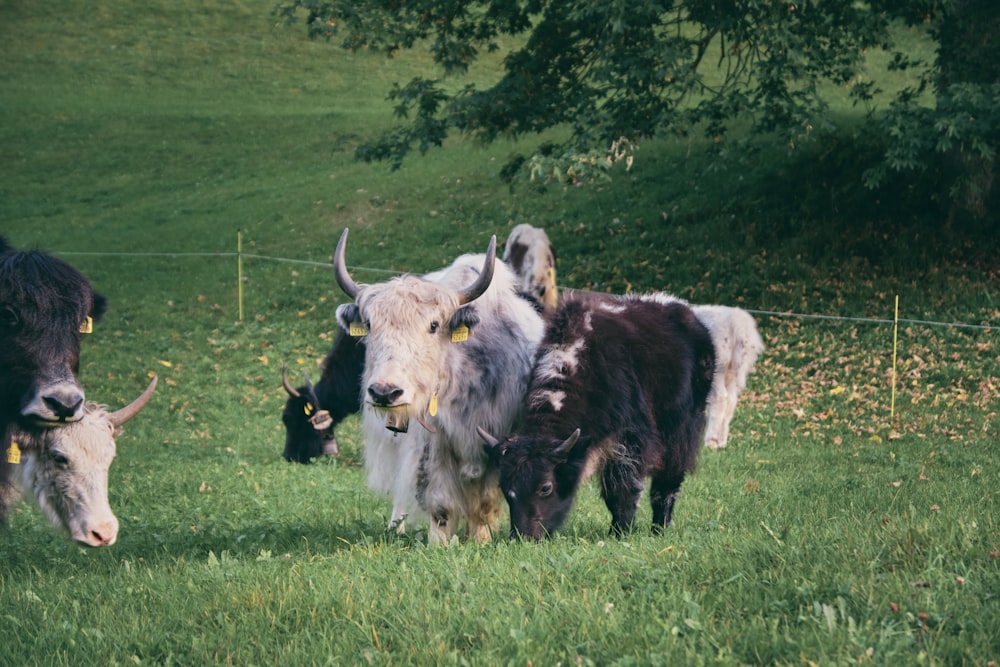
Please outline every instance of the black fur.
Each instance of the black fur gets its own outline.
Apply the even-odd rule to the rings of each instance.
[[[307,463],[324,454],[324,442],[334,438],[334,428],[349,415],[359,412],[361,397],[361,376],[363,372],[365,352],[361,338],[351,336],[339,326],[334,342],[324,360],[322,374],[317,385],[305,384],[297,388],[300,397],[288,396],[282,416],[286,429],[286,440],[283,457],[290,462]],[[329,411],[333,424],[323,432],[317,431],[309,420],[316,408]]]
[[[714,347],[709,333],[683,301],[663,303],[647,298],[606,296],[564,300],[553,317],[539,351],[529,391],[524,422],[517,433],[487,448],[500,469],[501,487],[510,507],[512,534],[539,539],[558,529],[566,519],[590,459],[601,476],[602,496],[612,516],[611,532],[618,535],[631,528],[646,477],[652,478],[653,529],[658,532],[670,524],[674,503],[685,475],[694,468],[705,421],[705,409],[714,369]],[[548,362],[553,351],[570,348],[582,341],[582,346],[561,365]],[[581,432],[575,444],[568,442],[577,428]],[[546,378],[546,368],[556,376]],[[553,407],[553,395],[560,408]]]
[[[34,396],[39,383],[53,377],[75,377],[79,367],[81,327],[89,315],[96,322],[107,310],[107,301],[102,295],[95,294],[88,280],[69,264],[42,251],[16,251],[0,236],[0,438],[0,484],[6,484],[9,476],[6,452],[10,444],[10,429],[16,421],[22,430],[32,430],[36,426],[21,417],[21,412]]]

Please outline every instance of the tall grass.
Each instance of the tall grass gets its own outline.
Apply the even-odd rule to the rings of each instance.
[[[569,287],[617,292],[665,289],[696,302],[728,303],[757,310],[887,319],[899,294],[904,319],[998,325],[995,258],[959,238],[934,238],[846,185],[851,146],[811,151],[765,150],[733,163],[713,162],[698,148],[665,140],[642,145],[636,171],[587,188],[507,187],[495,177],[502,163],[534,142],[476,146],[458,139],[397,171],[352,161],[355,145],[394,120],[384,100],[389,85],[429,66],[417,56],[390,61],[369,53],[349,54],[274,25],[270,2],[206,2],[0,4],[0,231],[14,244],[52,249],[85,272],[111,302],[111,311],[84,343],[81,375],[92,398],[117,406],[137,395],[151,372],[162,378],[151,405],[125,429],[111,476],[111,501],[122,523],[120,539],[112,548],[85,551],[53,533],[36,511],[17,511],[0,539],[0,662],[13,665],[160,664],[989,664],[1000,659],[997,421],[1000,357],[995,331],[903,323],[899,332],[896,414],[890,418],[892,327],[881,322],[758,315],[768,348],[739,407],[729,450],[704,453],[678,504],[675,527],[659,538],[640,530],[620,541],[606,537],[609,518],[594,488],[586,487],[564,532],[542,545],[507,541],[428,549],[423,527],[403,537],[385,532],[390,506],[365,488],[357,420],[342,426],[340,459],[293,467],[282,460],[280,363],[314,372],[334,335],[333,308],[342,298],[326,265],[341,229],[352,228],[349,260],[363,281],[383,280],[391,271],[431,271],[523,221],[546,227],[558,250],[560,282]],[[303,264],[244,257],[246,318],[237,322],[237,230],[247,254],[303,260]],[[474,75],[489,78],[498,65],[488,60]]]

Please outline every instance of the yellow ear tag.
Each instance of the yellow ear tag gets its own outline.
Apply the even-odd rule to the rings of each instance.
[[[91,334],[93,331],[93,320],[91,316],[87,316],[86,320],[80,325],[79,332],[83,334]]]
[[[555,267],[549,267],[548,272],[548,277],[551,285],[554,286],[556,283],[556,272]]]
[[[451,338],[451,342],[455,343],[459,343],[467,341],[470,334],[470,330],[468,326],[464,324],[461,324],[452,331]]]
[[[349,334],[353,337],[362,337],[367,336],[369,332],[367,327],[361,322],[351,322],[349,328]]]
[[[16,465],[21,463],[21,451],[17,442],[11,442],[11,444],[7,451],[7,463]]]
[[[438,396],[437,392],[434,392],[431,398],[429,409],[429,413],[431,417],[436,416],[438,409]]]
[[[311,403],[307,402],[304,407],[304,414],[307,416],[311,416],[315,410],[314,406]]]

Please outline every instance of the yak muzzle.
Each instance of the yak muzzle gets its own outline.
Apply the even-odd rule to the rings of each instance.
[[[43,427],[48,426],[56,426],[81,419],[83,415],[83,408],[85,397],[83,390],[75,383],[63,381],[40,388],[21,411],[22,416]]]
[[[378,407],[388,408],[394,406],[404,393],[403,389],[390,383],[378,382],[370,384],[367,390],[372,404]]]

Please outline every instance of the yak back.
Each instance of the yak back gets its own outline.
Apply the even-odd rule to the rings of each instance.
[[[642,442],[647,450],[639,457],[654,469],[669,466],[676,470],[691,470],[695,463],[703,420],[694,418],[703,414],[714,371],[714,350],[710,334],[683,300],[659,294],[644,296],[600,296],[569,297],[561,303],[550,324],[539,353],[528,397],[528,409],[521,432],[548,436],[559,442],[580,427],[581,438],[572,450],[575,456],[584,457],[589,449],[610,439],[621,444]]]

